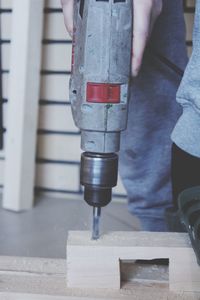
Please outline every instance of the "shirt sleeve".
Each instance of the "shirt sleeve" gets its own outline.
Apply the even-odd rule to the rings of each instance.
[[[188,64],[185,71],[184,75],[177,93],[177,102],[183,107],[183,112],[176,125],[172,133],[172,139],[175,144],[180,148],[193,156],[200,157],[200,0],[196,0],[196,5],[195,20],[193,34],[193,50],[192,55]]]

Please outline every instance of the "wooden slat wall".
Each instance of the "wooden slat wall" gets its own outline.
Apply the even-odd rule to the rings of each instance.
[[[0,41],[2,49],[2,69],[0,70],[2,77],[2,85],[3,85],[2,89],[4,102],[3,109],[3,115],[4,131],[5,129],[4,136],[4,149],[6,145],[6,135],[7,121],[8,97],[8,92],[9,70],[9,63],[10,49],[11,33],[11,29],[12,7],[12,0],[1,0],[0,2],[1,26],[1,39]],[[4,150],[0,150],[0,188],[4,187],[3,186],[4,178],[4,173],[5,157]]]
[[[79,194],[81,190],[79,183],[79,175],[80,141],[78,129],[74,126],[68,96],[68,88],[71,64],[71,40],[65,29],[59,0],[54,0],[50,1],[46,0],[45,17],[44,33],[43,42],[43,56],[41,70],[41,79],[40,114],[38,128],[37,166],[36,179],[36,189],[40,191],[46,191],[66,193],[75,193]]]
[[[60,193],[66,195],[69,193],[80,194],[81,190],[79,183],[79,175],[80,143],[80,139],[78,131],[73,122],[68,97],[68,85],[70,73],[71,57],[71,40],[65,29],[60,4],[60,0],[46,0],[45,8],[44,12],[45,16],[45,20],[43,42],[43,53],[41,69],[41,90],[39,102],[39,117],[38,130],[36,182],[36,190],[45,192]],[[3,93],[5,100],[7,99],[9,72],[9,52],[11,36],[11,32],[10,28],[12,15],[12,0],[1,0],[2,35],[3,59]],[[185,15],[187,26],[187,42],[189,55],[191,52],[192,46],[191,37],[194,14],[194,0],[188,0],[185,4]],[[3,167],[5,162],[3,150],[0,154],[0,186],[3,186]],[[125,192],[120,181],[115,191],[118,196],[124,196]],[[6,110],[9,104],[4,104],[4,126],[6,129]]]

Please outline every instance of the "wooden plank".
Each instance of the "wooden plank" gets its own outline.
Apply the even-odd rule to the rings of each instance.
[[[7,117],[8,109],[8,105],[9,104],[5,103],[3,105],[3,126],[6,130],[7,126]],[[7,140],[7,136],[5,131],[3,139],[4,146],[2,150],[0,150],[0,159],[5,159],[5,149]],[[2,164],[4,165],[0,165],[0,185],[3,184],[4,178],[4,169],[5,163]]]
[[[24,294],[14,293],[13,293],[0,293],[0,299],[3,300],[83,300],[85,299],[79,297],[75,297],[57,296],[39,295]],[[88,298],[84,298],[87,300],[88,300]]]
[[[45,3],[45,7],[52,8],[61,8],[61,5],[60,0],[46,0]]]
[[[8,43],[0,45],[2,46],[2,69],[5,70],[9,70],[10,66],[10,44],[6,44]]]
[[[124,286],[120,291],[108,289],[95,289],[91,287],[88,289],[78,289],[68,288],[66,285],[66,260],[62,259],[29,258],[17,257],[4,257],[0,256],[0,299],[7,300],[65,300],[84,300],[88,299],[109,300],[115,299],[116,300],[145,300],[159,299],[166,300],[195,300],[199,299],[200,293],[188,293],[184,292],[177,294],[170,292],[168,288],[161,284],[157,285],[148,283],[147,284],[140,282],[136,284],[129,283]]]
[[[9,107],[8,103],[4,103],[3,106],[3,124],[4,128],[7,128],[8,122],[8,107]]]
[[[64,22],[63,14],[61,13],[49,13],[45,15],[44,35],[44,39],[57,40],[71,40],[71,38],[67,32],[65,27]],[[58,8],[56,6],[56,4],[54,8]],[[60,7],[59,5],[58,7]],[[52,9],[52,6],[51,7]]]
[[[33,203],[33,195],[35,164],[36,136],[39,90],[40,74],[41,47],[43,16],[43,0],[23,0],[19,1],[13,1],[12,26],[12,42],[11,46],[9,100],[8,127],[6,150],[5,185],[3,201],[3,207],[7,209],[18,211],[31,208]]]
[[[3,13],[5,14],[1,14],[1,36],[2,40],[10,40],[11,38],[11,25],[12,13]]]
[[[65,296],[58,296],[40,295],[23,294],[13,293],[0,293],[0,299],[3,300],[91,300],[91,297],[83,297]],[[108,300],[105,298],[98,298],[98,300]]]
[[[80,162],[81,151],[80,146],[80,136],[58,135],[38,135],[38,146],[37,157],[47,159],[66,161],[75,161]]]
[[[10,66],[10,46],[8,42],[10,41],[11,37],[11,18],[12,14],[10,12],[8,13],[2,13],[1,16],[1,38],[3,42],[1,46],[2,46],[2,69],[5,70],[9,70]],[[1,160],[5,158],[5,151],[6,137],[6,133],[4,133],[4,149],[0,151],[0,184],[2,187],[4,180],[4,171],[5,161]],[[1,73],[2,79],[2,90],[3,98],[7,99],[8,91],[8,80],[9,74],[7,73],[3,73],[2,75]],[[7,106],[5,103],[3,106],[3,125],[5,129],[7,126]],[[4,2],[6,1],[1,1],[1,8],[8,9],[12,8],[11,7],[11,3],[10,1]]]
[[[50,105],[48,106],[40,106],[39,113],[39,123],[38,128],[41,129],[56,131],[62,131],[67,132],[65,131],[75,132],[73,133],[79,132],[79,130],[75,125],[72,117],[71,108],[70,106],[54,106]]]
[[[63,259],[56,259],[56,260],[48,258],[36,258],[20,257],[4,256],[0,256],[0,268],[1,274],[8,272],[13,273],[15,273],[20,272],[29,274],[29,276],[33,275],[42,274],[50,275],[54,274],[55,276],[59,276],[65,273],[65,260]]]
[[[8,89],[9,83],[9,73],[3,73],[2,76],[2,86],[3,98],[9,99],[8,98],[8,94],[9,94],[8,90],[10,89]]]
[[[4,183],[4,176],[5,162],[4,160],[0,160],[0,185],[3,185]],[[1,157],[4,156],[2,152]]]
[[[5,103],[3,105],[3,126],[6,130],[7,126],[7,119],[8,105],[9,104]],[[2,150],[0,150],[0,159],[5,159],[5,149],[7,141],[7,136],[5,131],[4,136],[4,141],[3,139],[4,146]],[[3,184],[4,178],[4,169],[5,163],[2,165],[0,165],[0,184]]]
[[[118,232],[106,234],[96,241],[91,241],[91,233],[87,232],[70,232],[68,237],[67,246],[67,282],[69,287],[78,288],[89,288],[92,286],[98,288],[120,289],[121,284],[120,279],[120,266],[119,262],[125,260],[141,260],[164,259],[169,259],[169,282],[170,290],[175,291],[200,292],[200,268],[197,264],[196,258],[193,250],[191,247],[188,235],[183,233],[137,232]]]
[[[43,45],[43,50],[42,69],[44,70],[48,70],[59,71],[57,70],[64,71],[71,71],[71,45],[65,44],[59,44],[55,43],[57,44],[51,44]]]
[[[13,0],[1,0],[1,8],[4,9],[11,9],[13,5]]]
[[[52,100],[65,101],[69,101],[69,80],[70,76],[68,75],[44,75],[42,76],[41,77],[41,92],[40,97],[41,99]]]

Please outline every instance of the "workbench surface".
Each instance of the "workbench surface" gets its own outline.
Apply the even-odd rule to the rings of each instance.
[[[65,300],[78,300],[97,299],[101,300],[110,299],[127,299],[131,300],[138,299],[174,299],[172,300],[183,299],[187,300],[192,299],[200,299],[200,293],[192,294],[193,293],[176,294],[168,291],[168,283],[165,279],[152,282],[151,280],[133,282],[129,281],[123,284],[122,289],[118,291],[102,289],[96,290],[91,288],[86,290],[80,289],[67,288],[66,271],[66,261],[62,259],[29,258],[0,256],[0,300]]]

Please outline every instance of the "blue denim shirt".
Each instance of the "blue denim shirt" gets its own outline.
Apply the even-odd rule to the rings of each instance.
[[[196,157],[200,157],[200,0],[196,0],[196,11],[194,28],[193,33],[193,50],[191,58],[189,62],[185,71],[184,76],[181,83],[177,93],[177,102],[180,103],[183,108],[183,112],[176,125],[173,131],[172,135],[172,139],[175,144],[183,150]]]

